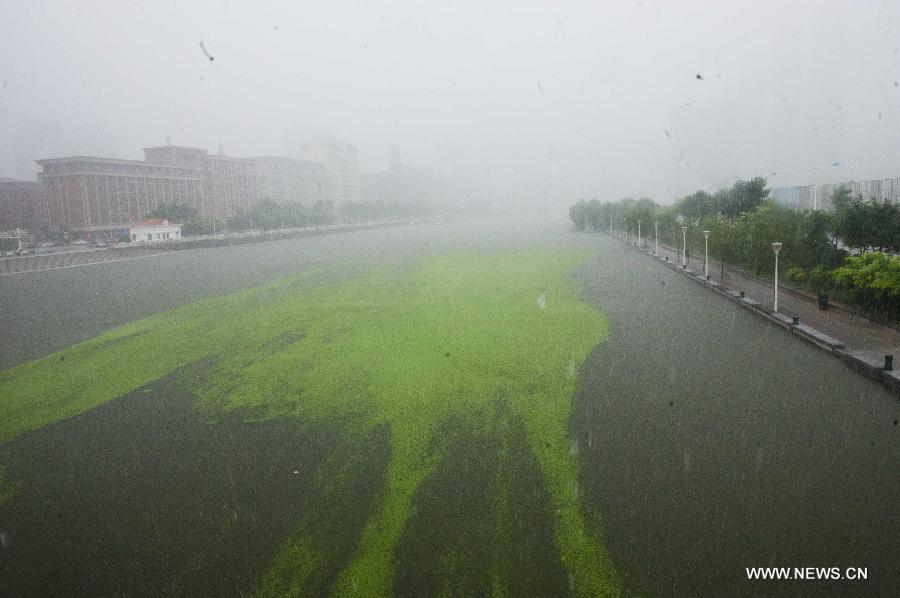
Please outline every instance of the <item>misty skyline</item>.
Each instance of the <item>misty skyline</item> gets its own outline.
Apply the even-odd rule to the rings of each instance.
[[[260,7],[232,3],[34,2],[0,7],[0,176],[34,178],[36,159],[75,154],[141,159],[141,148],[171,142],[241,156],[276,154],[299,157],[299,145],[314,133],[331,133],[359,146],[361,173],[385,170],[395,142],[409,164],[481,177],[501,202],[570,204],[576,198],[650,196],[664,203],[702,187],[710,191],[744,177],[766,176],[771,187],[818,183],[900,176],[900,61],[897,25],[900,7],[887,2],[713,3],[562,4],[552,7],[535,2],[373,5],[360,2],[306,4],[270,3]]]

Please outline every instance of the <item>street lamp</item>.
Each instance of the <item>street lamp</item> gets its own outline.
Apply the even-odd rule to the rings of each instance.
[[[658,255],[658,222],[659,221],[655,222],[655,248],[654,255]]]
[[[610,233],[612,236],[613,232],[613,217],[614,216],[610,215]]]
[[[628,235],[627,222],[625,225],[625,239],[626,245],[628,242]]]
[[[779,253],[782,247],[782,242],[772,242],[772,247],[775,254],[775,274],[774,297],[774,311],[777,312],[778,310],[778,259]]]
[[[683,234],[683,241],[682,264],[682,268],[685,269],[687,264],[686,257],[686,233],[687,229],[686,225],[681,227]]]
[[[709,279],[708,260],[708,242],[710,231],[708,230],[704,230],[703,233],[705,241],[705,250],[704,269],[704,273],[707,280]]]
[[[638,243],[638,247],[641,247],[641,221],[640,218],[637,222],[638,226],[638,237],[637,241]]]

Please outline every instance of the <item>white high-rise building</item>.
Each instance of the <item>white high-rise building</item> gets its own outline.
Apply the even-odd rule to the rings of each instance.
[[[300,151],[302,159],[321,163],[328,172],[329,184],[332,200],[338,204],[349,201],[360,201],[360,186],[358,148],[351,144],[343,141],[332,135],[313,135],[308,142],[301,144]]]

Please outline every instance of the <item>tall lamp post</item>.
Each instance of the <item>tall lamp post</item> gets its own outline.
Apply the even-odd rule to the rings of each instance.
[[[709,279],[708,258],[708,241],[710,233],[710,230],[704,230],[703,232],[705,243],[704,273],[707,280]]]
[[[782,247],[782,242],[773,242],[772,247],[775,254],[775,274],[774,297],[774,311],[777,312],[778,310],[778,259],[779,253]]]
[[[687,229],[686,225],[681,227],[683,234],[683,241],[682,264],[682,268],[685,269],[687,264],[686,257],[686,233]]]
[[[613,217],[614,216],[610,215],[610,233],[612,236],[613,232]]]
[[[654,255],[658,255],[658,222],[659,221],[655,222],[655,248]]]
[[[641,230],[641,220],[637,220],[638,228],[638,237],[637,241],[638,243],[638,247],[641,247],[642,243]]]
[[[626,245],[628,242],[628,235],[627,222],[625,225],[625,239]]]

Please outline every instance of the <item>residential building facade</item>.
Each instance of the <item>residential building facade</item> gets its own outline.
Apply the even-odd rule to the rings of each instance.
[[[801,210],[817,208],[828,210],[833,209],[832,196],[840,187],[847,187],[853,196],[861,195],[865,199],[873,198],[896,204],[900,203],[900,177],[891,179],[878,179],[862,181],[852,181],[841,183],[833,183],[787,187],[779,187],[771,189],[770,196],[777,202],[788,207]]]

